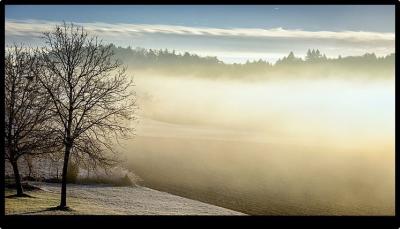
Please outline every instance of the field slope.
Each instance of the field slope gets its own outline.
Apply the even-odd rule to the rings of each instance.
[[[189,199],[143,187],[114,187],[102,185],[79,185],[69,184],[67,188],[68,196],[68,205],[74,210],[70,211],[55,211],[50,208],[58,205],[60,189],[59,184],[35,183],[35,185],[39,186],[42,190],[27,192],[31,197],[15,198],[9,198],[14,193],[11,189],[6,189],[6,197],[5,206],[6,214],[21,214],[25,215],[34,214],[58,215],[63,214],[86,215],[244,215],[242,213]]]

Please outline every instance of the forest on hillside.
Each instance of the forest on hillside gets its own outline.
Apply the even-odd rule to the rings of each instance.
[[[144,70],[160,72],[164,75],[180,76],[184,75],[211,78],[248,79],[274,79],[303,78],[334,77],[380,79],[394,76],[395,57],[394,53],[381,57],[376,56],[374,53],[366,53],[360,56],[350,56],[333,58],[329,58],[317,49],[309,49],[305,58],[296,57],[293,52],[273,63],[260,59],[256,61],[248,61],[242,64],[235,63],[231,64],[224,63],[216,57],[209,56],[204,57],[186,52],[180,54],[174,50],[162,49],[157,50],[153,49],[146,49],[138,47],[134,48],[129,47],[125,48],[112,45],[112,48],[115,53],[115,57],[121,60],[130,69],[134,69],[137,71]]]

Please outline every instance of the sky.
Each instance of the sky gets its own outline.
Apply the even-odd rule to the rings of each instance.
[[[117,45],[124,47],[128,46],[158,49],[173,49],[179,52],[189,52],[204,56],[215,56],[227,63],[242,63],[248,60],[255,60],[262,59],[273,62],[292,51],[298,56],[303,57],[308,49],[318,48],[329,57],[356,55],[361,55],[367,52],[373,52],[380,56],[394,52],[395,34],[395,10],[394,5],[289,5],[158,5],[117,5],[113,6],[71,5],[41,5],[37,6],[23,5],[8,5],[5,10],[6,24],[6,44],[16,43],[40,44],[40,33],[54,28],[54,24],[59,24],[63,21],[76,23],[85,27],[89,32]]]

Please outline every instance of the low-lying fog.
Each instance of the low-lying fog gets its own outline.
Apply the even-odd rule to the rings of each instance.
[[[394,190],[395,94],[394,79],[371,80],[353,79],[330,79],[274,80],[251,82],[224,79],[216,80],[196,78],[187,76],[171,77],[134,72],[139,111],[137,121],[133,124],[136,129],[136,137],[122,144],[128,163],[138,175],[154,187],[251,214],[284,215],[298,214],[325,215],[329,214],[350,215],[394,215]]]

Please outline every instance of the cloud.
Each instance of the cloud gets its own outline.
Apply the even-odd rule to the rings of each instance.
[[[89,32],[93,32],[97,35],[106,36],[119,36],[123,35],[132,36],[136,36],[146,34],[168,34],[186,36],[233,37],[277,38],[310,39],[327,39],[340,40],[352,42],[394,42],[395,38],[395,33],[385,33],[362,31],[315,31],[291,30],[280,28],[262,29],[264,28],[222,28],[200,27],[179,26],[175,25],[137,24],[127,24],[121,23],[115,24],[95,22],[93,23],[75,23],[85,27]],[[25,35],[38,36],[41,32],[51,30],[56,24],[60,24],[61,22],[38,20],[16,20],[6,19],[5,28],[6,35],[17,35],[21,36]]]
[[[289,30],[281,28],[266,29],[258,28],[227,28],[193,27],[174,25],[114,24],[98,22],[93,23],[75,23],[84,27],[92,35],[96,35],[108,42],[121,46],[125,46],[159,49],[173,49],[179,52],[189,52],[204,56],[215,56],[226,63],[243,63],[247,61],[262,59],[273,62],[292,51],[298,56],[303,57],[309,48],[317,48],[329,57],[356,55],[361,55],[367,52],[373,52],[380,57],[394,52],[395,42],[395,33],[389,33],[346,31],[337,32],[331,31],[317,31]],[[44,45],[39,37],[42,32],[53,30],[56,24],[63,23],[59,21],[31,20],[18,20],[6,19],[5,28],[6,44],[17,43],[27,43],[31,45]]]

